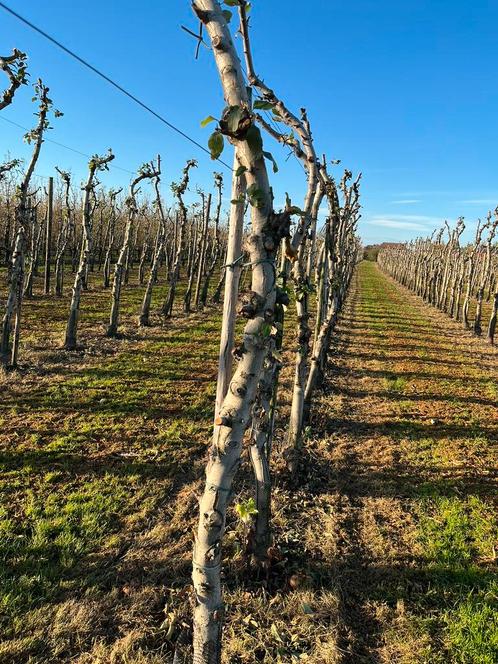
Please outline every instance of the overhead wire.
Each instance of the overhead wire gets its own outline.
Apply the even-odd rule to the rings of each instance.
[[[172,130],[204,152],[212,156],[209,150],[178,127],[122,86],[109,76],[94,66],[81,56],[66,46],[42,29],[24,17],[4,3],[0,1],[0,7],[49,41],[74,59],[97,75],[141,107]],[[232,172],[232,167],[218,157],[217,161]]]
[[[155,117],[172,130],[174,131],[207,154],[211,155],[210,151],[201,144],[138,98],[106,74],[94,66],[81,56],[67,47],[44,30],[33,23],[24,17],[0,0],[0,7],[20,21],[31,29],[35,31],[82,65],[90,70]],[[272,115],[267,111],[263,111],[275,132],[283,138],[285,137]],[[80,151],[50,139],[45,140],[87,157],[90,156]],[[232,167],[221,159],[217,157],[217,161],[231,171]],[[291,149],[291,154],[296,160],[305,173],[304,166]],[[247,86],[249,84],[246,73],[242,68],[243,73]],[[132,172],[114,165],[114,168],[130,173]],[[258,98],[264,99],[256,90],[255,92]],[[18,124],[5,118],[2,118],[13,124]],[[17,126],[26,130],[26,128],[19,125]]]
[[[88,154],[76,149],[54,140],[46,137],[44,137],[43,141],[49,142],[58,146],[64,148],[87,158],[91,158],[91,155]],[[26,131],[30,131],[28,128],[3,116],[0,116],[0,119],[6,121],[6,122]],[[117,165],[109,164],[109,167],[115,169],[120,170],[129,174],[133,175],[135,172],[118,166]]]

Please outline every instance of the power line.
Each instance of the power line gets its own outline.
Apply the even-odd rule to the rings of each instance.
[[[198,142],[169,121],[116,82],[100,70],[95,67],[43,30],[19,14],[2,2],[0,2],[0,7],[49,41],[81,64],[89,69],[155,117],[172,130],[206,153],[210,155],[210,151]],[[232,167],[219,158],[216,160],[232,172]]]
[[[89,69],[162,122],[167,126],[207,154],[211,155],[210,151],[201,144],[170,122],[108,76],[43,30],[0,1],[0,7],[52,43],[81,64]],[[48,141],[86,157],[90,156],[73,148],[69,147],[50,139],[45,139]],[[274,118],[266,111],[265,113],[274,129],[283,138],[283,134],[275,122]],[[218,157],[216,160],[232,172],[232,167]],[[296,160],[304,172],[305,170],[301,162],[291,149],[291,154]],[[134,172],[114,166],[114,168],[130,173]],[[243,70],[243,75],[246,80],[247,85],[249,85],[246,74]],[[258,98],[262,99],[259,92],[255,91]],[[16,125],[24,130],[28,130],[20,125]],[[15,123],[4,118],[8,122]]]
[[[92,157],[88,154],[49,138],[44,137],[43,140],[54,144],[60,147],[64,148],[87,158],[91,158]],[[26,127],[5,117],[2,115],[0,119],[5,121],[25,131],[29,131],[30,130]],[[117,169],[132,175],[134,174],[134,172],[112,164],[108,164],[110,168]]]

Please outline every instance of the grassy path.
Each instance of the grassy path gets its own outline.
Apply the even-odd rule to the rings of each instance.
[[[496,513],[498,418],[498,355],[382,275],[374,263],[361,263],[357,281],[333,349],[329,394],[322,399],[313,428],[324,433],[311,443],[321,468],[331,467],[328,482],[321,481],[319,496],[323,516],[315,537],[332,569],[330,581],[338,598],[336,652],[331,662],[454,662],[488,664],[498,661],[498,586],[496,578],[497,517]]]

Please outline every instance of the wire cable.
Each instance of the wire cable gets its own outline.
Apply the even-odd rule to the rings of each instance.
[[[137,104],[155,117],[172,130],[206,153],[211,155],[210,151],[201,144],[191,137],[149,106],[112,79],[100,70],[56,39],[9,7],[4,3],[0,1],[0,7],[49,41],[84,66],[100,77]],[[232,167],[218,157],[217,161],[232,172]]]
[[[71,147],[49,138],[44,137],[44,141],[52,143],[58,146],[90,159],[91,157],[90,155],[81,151]],[[2,115],[0,119],[25,131],[29,131],[30,130],[26,127],[5,117]],[[129,170],[109,163],[109,167],[115,169],[120,170],[129,174],[134,175],[134,171]]]
[[[0,7],[59,48],[71,57],[100,77],[155,117],[172,130],[180,135],[207,154],[211,155],[210,151],[197,141],[173,124],[119,84],[100,70],[95,67],[83,58],[43,30],[0,1]],[[271,115],[266,111],[265,113],[274,129],[283,139],[284,135]],[[50,139],[46,140],[87,157],[84,153],[59,143]],[[221,159],[215,159],[230,171],[233,171],[232,167]],[[301,162],[291,149],[291,154],[296,160],[304,172],[306,172]],[[243,73],[247,85],[249,85],[246,73],[243,69]],[[258,91],[254,90],[259,99],[263,99]],[[113,167],[131,173],[131,171],[115,166]],[[16,125],[24,129],[21,125]]]

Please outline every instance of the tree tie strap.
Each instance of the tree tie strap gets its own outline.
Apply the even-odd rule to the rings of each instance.
[[[205,571],[208,570],[216,570],[221,568],[221,562],[220,562],[215,565],[210,566],[208,565],[202,565],[193,560],[193,564],[197,569]]]
[[[206,487],[207,488],[210,490],[220,491],[228,493],[230,493],[231,489],[229,489],[213,484],[207,484]]]
[[[240,256],[231,263],[224,264],[222,267],[222,269],[228,268],[232,268],[236,266],[244,257],[244,254],[241,254]],[[240,267],[244,267],[243,265]]]

